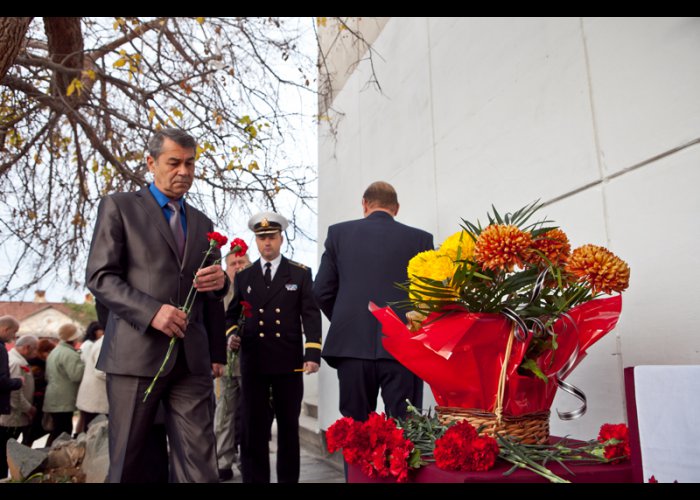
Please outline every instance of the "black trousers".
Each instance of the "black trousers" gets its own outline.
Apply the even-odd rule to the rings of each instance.
[[[380,388],[386,414],[393,417],[405,418],[407,408],[407,399],[418,408],[422,407],[423,393],[423,381],[396,361],[387,359],[368,360],[352,358],[339,358],[336,364],[339,383],[339,389],[340,411],[343,416],[352,418],[359,421],[367,421],[368,414],[376,410],[377,400]]]
[[[299,479],[300,465],[299,422],[303,392],[303,384],[302,373],[282,374],[274,374],[242,373],[242,389],[241,422],[242,426],[241,455],[242,478],[244,483],[270,483],[269,449],[270,417],[270,395],[277,422],[277,477],[279,483],[297,483]]]
[[[58,436],[64,432],[71,436],[73,431],[73,412],[68,412],[50,413],[53,421],[53,429],[50,433],[45,446],[49,447]]]

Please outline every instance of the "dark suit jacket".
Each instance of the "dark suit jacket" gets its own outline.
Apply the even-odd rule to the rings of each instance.
[[[9,368],[9,359],[5,344],[4,342],[0,342],[0,415],[5,414],[9,414],[11,410],[10,400],[11,392],[22,387],[22,381],[18,378],[11,378]]]
[[[184,304],[195,274],[209,245],[206,233],[213,231],[213,224],[204,214],[185,202],[187,233],[184,255],[181,261],[177,252],[174,237],[160,207],[148,189],[133,193],[117,193],[104,197],[100,203],[88,260],[86,278],[88,288],[109,310],[104,340],[97,367],[107,373],[148,377],[153,377],[164,359],[170,338],[148,325],[163,303],[178,306]],[[183,349],[190,372],[194,374],[210,374],[212,362],[225,363],[224,311],[221,299],[227,290],[226,286],[216,293],[198,294],[192,309],[184,339],[176,343],[174,352],[164,370],[165,375],[172,369],[179,350]],[[211,254],[205,267],[220,258],[220,251],[215,249]]]
[[[406,294],[394,284],[408,280],[406,268],[409,260],[419,252],[433,249],[433,238],[430,233],[398,223],[387,212],[377,211],[365,218],[336,224],[329,227],[324,252],[314,286],[314,294],[321,309],[331,322],[322,353],[323,358],[333,367],[336,359],[343,357],[363,359],[394,359],[384,348],[381,341],[381,326],[367,308],[371,300],[381,307],[389,303],[408,299]],[[396,311],[401,317],[403,311]]]
[[[240,315],[242,301],[248,301],[252,307],[252,317],[246,318],[241,337],[240,361],[242,375],[259,373],[270,374],[293,373],[302,369],[305,361],[320,363],[321,343],[321,314],[313,296],[311,271],[307,267],[283,257],[268,290],[265,285],[260,260],[238,273],[234,282],[235,295],[226,312],[227,330],[236,325]],[[306,342],[302,338],[302,325]]]

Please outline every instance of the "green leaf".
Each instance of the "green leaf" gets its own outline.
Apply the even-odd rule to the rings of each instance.
[[[522,368],[530,371],[536,376],[540,379],[547,383],[549,382],[547,377],[541,370],[534,360],[530,359],[531,358],[527,358],[523,360],[520,366]]]

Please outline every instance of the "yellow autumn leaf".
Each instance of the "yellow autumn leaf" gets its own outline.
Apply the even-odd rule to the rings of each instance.
[[[196,17],[196,21],[201,25],[204,23],[205,19],[204,17]]]
[[[83,87],[82,83],[79,79],[75,78],[71,81],[71,82],[67,88],[66,92],[66,96],[70,97],[76,90],[80,96],[81,92],[81,91]]]
[[[91,80],[95,80],[96,76],[96,74],[94,70],[84,70],[86,71],[82,71],[82,75],[91,79]]]
[[[155,110],[152,106],[150,109],[149,107],[148,120],[151,124],[155,116],[156,111]]]
[[[327,23],[327,18],[325,17],[317,17],[316,20],[318,26],[321,26],[326,27]]]
[[[30,209],[27,213],[27,217],[29,220],[33,220],[37,218],[37,215],[35,211],[31,210]]]
[[[127,58],[123,56],[113,63],[113,67],[115,67],[116,68],[125,66],[127,62]]]
[[[253,172],[255,170],[259,170],[259,167],[256,161],[254,160],[250,162],[248,166],[248,170],[249,172]]]
[[[172,107],[171,110],[173,114],[179,118],[181,118],[183,117],[183,113],[177,108],[176,107]]]

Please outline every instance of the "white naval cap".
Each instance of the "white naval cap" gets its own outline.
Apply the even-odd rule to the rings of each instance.
[[[284,217],[274,212],[266,211],[253,215],[248,222],[248,226],[256,235],[265,234],[269,234],[285,231],[289,224],[288,220]]]

